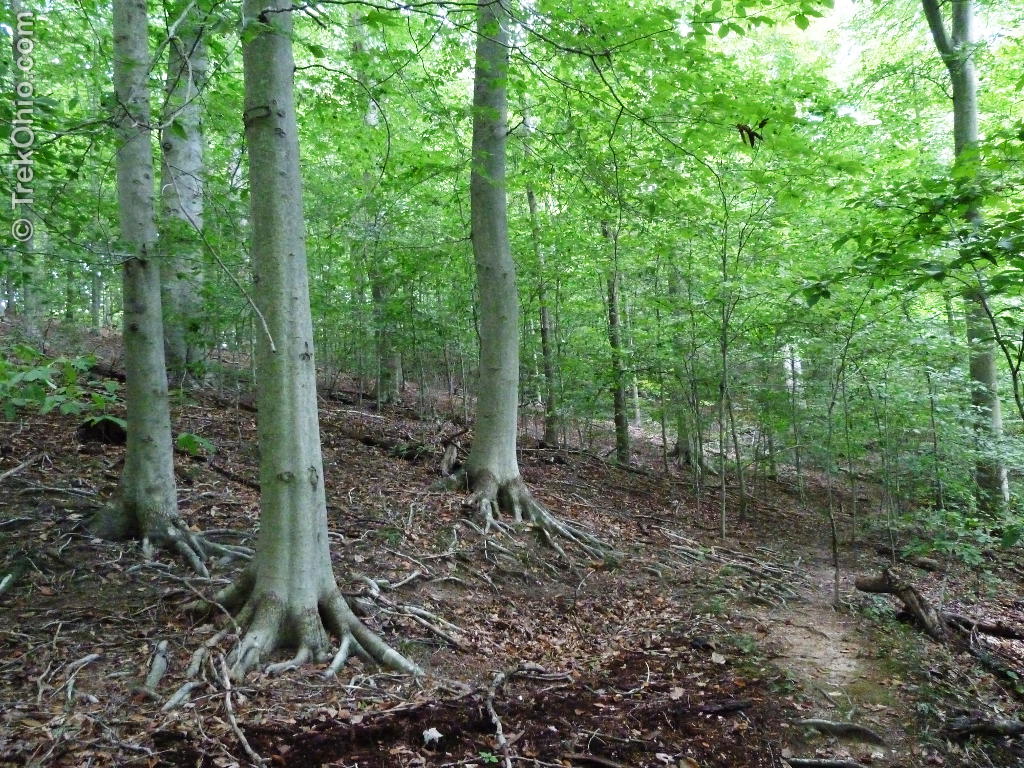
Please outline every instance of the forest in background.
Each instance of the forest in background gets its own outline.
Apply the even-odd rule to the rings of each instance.
[[[235,615],[203,648],[234,640],[222,669],[192,669],[181,687],[240,683],[257,665],[274,674],[322,661],[336,674],[352,654],[418,676],[425,662],[370,622],[337,573],[330,455],[323,464],[317,411],[339,401],[386,420],[379,431],[327,419],[322,429],[406,462],[429,459],[442,479],[409,476],[433,494],[467,491],[465,520],[489,561],[526,525],[566,568],[616,569],[638,556],[630,533],[571,515],[538,475],[533,455],[595,457],[606,469],[674,484],[698,519],[713,519],[716,546],[748,541],[784,485],[809,516],[810,539],[828,562],[830,603],[837,605],[861,543],[884,541],[892,558],[992,575],[992,558],[1014,557],[1024,530],[1019,501],[1024,431],[1024,322],[1019,315],[1024,278],[1024,12],[1012,2],[752,2],[589,4],[267,2],[83,3],[32,8],[11,0],[0,120],[9,148],[9,231],[1,268],[5,327],[0,381],[11,483],[40,457],[13,448],[48,419],[67,418],[80,445],[127,443],[115,489],[97,487],[96,541],[141,539],[146,558],[170,554],[211,591],[184,608]],[[224,543],[181,493],[181,460],[231,457],[218,416],[181,425],[188,408],[211,406],[258,415],[259,479],[241,485],[262,492],[259,542]],[[860,590],[895,594],[934,640],[957,643],[1008,680],[1013,662],[983,659],[959,620],[897,573],[860,579]],[[31,568],[13,555],[0,580],[1,596]],[[420,607],[418,616],[441,638],[450,633],[446,619]],[[215,574],[238,559],[248,563],[231,583]],[[391,431],[396,413],[420,425]],[[394,585],[365,582],[375,600]],[[220,468],[233,483],[252,472]]]
[[[1020,465],[1021,60],[1020,13],[1013,5],[982,4],[970,55],[977,62],[980,142],[954,165],[951,84],[921,8],[915,3],[783,6],[717,3],[516,10],[508,78],[508,226],[521,284],[522,404],[551,443],[570,438],[587,446],[614,417],[617,461],[630,461],[629,424],[660,434],[667,450],[688,458],[695,480],[727,459],[741,484],[786,465],[820,467],[838,477],[868,471],[882,478],[891,511],[928,508],[933,532],[968,550],[985,494],[976,493],[979,462],[1002,472]],[[297,13],[295,82],[318,362],[327,375],[346,372],[384,403],[406,383],[461,393],[469,417],[477,380],[477,317],[468,203],[474,6],[435,3],[396,9],[353,2]],[[236,375],[222,360],[251,351],[259,330],[246,295],[249,221],[237,8],[157,7],[150,15],[155,150],[175,156],[160,182],[160,242],[169,363],[178,383],[191,374],[224,382]],[[33,31],[33,239],[6,249],[6,302],[38,334],[53,320],[95,330],[116,327],[121,314],[120,264],[125,258],[117,225],[108,7],[73,6],[39,12]],[[1006,424],[978,432],[976,421],[998,417],[969,383],[1005,398]],[[4,103],[8,124],[23,112],[13,98]],[[980,209],[984,226],[969,224],[966,209]],[[988,355],[992,377],[970,368]]]

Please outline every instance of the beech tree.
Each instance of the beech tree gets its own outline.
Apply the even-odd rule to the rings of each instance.
[[[166,80],[166,112],[161,140],[162,158],[161,196],[163,207],[163,219],[161,272],[164,307],[164,327],[167,362],[173,378],[194,372],[204,353],[199,342],[202,274],[202,252],[199,245],[203,227],[204,201],[204,136],[202,128],[202,106],[198,98],[206,84],[208,66],[203,26],[198,17],[199,11],[193,3],[176,3],[172,9],[173,28],[168,43],[168,60]]]
[[[992,513],[1004,506],[1010,499],[1006,466],[993,447],[997,447],[1003,438],[1003,429],[995,346],[985,306],[986,299],[983,285],[965,291],[965,298],[970,362],[971,398],[977,413],[976,428],[980,445],[975,471],[980,508]],[[976,51],[973,0],[952,0],[948,30],[938,0],[922,0],[923,8],[935,46],[947,69],[952,87],[953,127],[955,165],[962,178],[973,178],[978,161],[978,82],[974,59]],[[981,215],[977,201],[972,199],[966,207],[965,218],[973,231],[981,226]]]
[[[506,177],[507,92],[509,32],[507,12],[499,2],[481,4],[477,11],[470,194],[472,240],[477,283],[480,348],[480,378],[473,445],[459,479],[464,478],[473,494],[472,502],[479,507],[487,529],[507,527],[497,517],[503,512],[516,522],[531,521],[557,549],[553,536],[565,537],[598,557],[606,553],[607,547],[596,537],[556,518],[533,497],[520,475],[517,455],[519,372],[519,300],[515,266],[510,249],[507,214]]]
[[[236,621],[245,633],[231,655],[232,675],[239,678],[281,646],[296,649],[292,660],[270,666],[269,671],[279,671],[328,656],[330,634],[341,639],[329,671],[338,670],[352,652],[405,672],[418,673],[418,666],[390,648],[355,616],[336,584],[330,557],[324,475],[317,406],[317,387],[312,319],[310,310],[296,115],[294,102],[291,4],[286,0],[245,0],[243,7],[244,119],[249,161],[251,240],[254,299],[262,328],[257,338],[256,359],[261,502],[259,539],[255,557],[236,582],[217,595],[216,602],[236,612]]]
[[[296,82],[300,90],[299,145],[303,148],[312,308],[317,358],[333,386],[362,404],[378,395],[385,416],[402,368],[423,412],[434,409],[476,430],[463,482],[489,528],[523,518],[558,540],[563,532],[525,487],[516,457],[517,396],[528,390],[544,407],[519,424],[545,443],[625,462],[624,437],[638,401],[645,428],[661,426],[662,470],[672,476],[671,444],[700,489],[713,463],[728,513],[770,475],[803,488],[809,469],[836,480],[869,474],[886,490],[886,523],[944,528],[960,509],[965,533],[980,505],[1003,506],[1003,467],[1016,476],[1022,406],[1000,414],[998,392],[1021,378],[1017,346],[1020,298],[1020,47],[995,34],[977,42],[957,28],[972,9],[963,2],[927,4],[942,56],[921,17],[920,3],[858,6],[851,25],[834,29],[837,39],[862,38],[842,57],[830,39],[800,34],[825,3],[742,4],[743,15],[640,0],[594,5],[582,26],[577,11],[553,4],[490,7],[478,48],[477,109],[467,111],[466,32],[477,20],[478,6],[446,6],[444,24],[427,8],[325,9],[324,26],[296,21]],[[197,33],[234,25],[231,15],[174,1],[150,17],[150,39],[164,59],[144,62],[154,94],[159,66],[167,107],[130,121],[131,134],[160,131],[165,165],[156,192],[168,362],[172,371],[204,354],[201,346],[174,353],[187,312],[172,308],[178,286],[218,297],[203,306],[202,323],[225,354],[208,366],[208,384],[241,395],[250,385],[250,346],[268,334],[237,283],[251,226],[240,163],[250,157],[237,125],[243,87],[235,34]],[[90,8],[60,7],[61,24],[46,24],[48,56],[37,56],[36,240],[28,250],[9,242],[4,277],[14,289],[8,320],[24,328],[25,298],[40,306],[42,327],[108,334],[122,311],[121,286],[109,279],[137,249],[111,232],[118,219],[111,166],[117,152],[103,90],[110,50]],[[158,513],[105,515],[115,528],[177,551],[176,534],[199,561],[212,551],[177,522],[168,446],[146,480],[127,480],[171,435],[136,424],[164,419],[133,359],[129,361],[130,446],[124,488],[146,487]],[[971,89],[968,62],[978,68],[977,131],[957,107],[957,161],[951,173],[947,156],[950,83],[959,105]],[[149,228],[142,260],[130,258],[126,344],[136,355],[140,330],[133,290],[155,255]],[[976,5],[980,31],[1013,29],[1019,13],[1000,1]],[[87,414],[121,416],[120,390]],[[44,270],[19,278],[30,250]],[[225,267],[198,274],[192,268],[217,256]],[[988,349],[994,335],[1006,359],[996,366]],[[783,377],[782,357],[804,368]],[[908,41],[894,48],[882,25]],[[514,106],[505,121],[505,81]],[[972,404],[964,382],[978,381]]]
[[[117,156],[117,191],[121,238],[125,252],[123,264],[123,336],[126,385],[125,397],[127,445],[117,501],[102,511],[96,520],[99,533],[116,538],[139,537],[147,554],[155,547],[169,548],[181,556],[199,573],[208,573],[203,561],[208,555],[229,553],[229,549],[208,541],[187,528],[178,513],[163,338],[160,279],[155,220],[148,73],[150,65],[146,0],[116,0],[113,5],[114,79],[116,102],[114,121],[120,143]]]

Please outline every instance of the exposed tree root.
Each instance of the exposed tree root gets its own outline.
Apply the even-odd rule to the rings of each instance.
[[[944,732],[952,738],[963,739],[973,736],[979,736],[996,738],[1024,736],[1024,722],[1018,720],[996,719],[987,719],[979,717],[960,717],[952,720],[944,727]]]
[[[227,659],[232,679],[239,680],[254,667],[267,661],[275,651],[284,648],[295,648],[295,655],[287,661],[269,664],[265,668],[266,674],[276,674],[294,669],[310,661],[320,662],[333,659],[324,676],[333,675],[342,667],[352,653],[381,666],[414,675],[423,674],[418,666],[393,649],[361,622],[334,584],[317,594],[315,587],[302,590],[303,594],[286,598],[268,589],[257,590],[255,575],[247,569],[235,583],[220,592],[213,603],[193,604],[192,608],[203,611],[217,606],[227,612],[237,611],[233,620],[241,637]],[[331,657],[330,636],[340,638],[340,648]]]
[[[489,472],[479,472],[470,483],[465,470],[459,470],[456,474],[444,479],[444,487],[451,488],[469,485],[472,492],[467,502],[467,506],[477,507],[484,522],[483,531],[487,535],[493,530],[508,534],[513,532],[513,524],[527,523],[533,526],[547,545],[554,549],[561,557],[569,559],[559,541],[564,539],[580,548],[589,556],[601,560],[617,557],[621,554],[605,542],[588,532],[551,514],[543,505],[536,500],[520,476],[501,484]],[[504,521],[503,517],[511,519],[512,524]]]
[[[855,723],[834,721],[819,719],[806,719],[804,720],[796,721],[795,725],[811,728],[820,732],[839,737],[853,739],[885,747],[886,741],[878,734],[869,728]]]
[[[459,650],[468,652],[469,648],[459,635],[466,634],[464,630],[456,625],[420,607],[396,603],[381,593],[383,589],[396,589],[403,584],[408,582],[410,578],[405,579],[393,586],[383,581],[374,580],[364,575],[359,575],[358,579],[369,586],[369,596],[384,606],[386,611],[394,615],[408,617]]]
[[[248,547],[222,544],[212,541],[201,533],[190,530],[177,514],[132,514],[121,502],[106,507],[97,514],[92,523],[93,530],[100,537],[116,540],[135,538],[141,539],[142,550],[146,558],[153,560],[157,550],[165,550],[180,558],[196,573],[209,578],[208,561],[218,558],[221,565],[240,559],[249,560],[254,552]]]
[[[244,750],[255,766],[267,765],[270,761],[262,757],[252,748],[245,735],[239,726],[234,714],[234,707],[232,701],[232,691],[231,680],[225,660],[222,655],[218,655],[218,662],[219,680],[224,691],[225,703],[225,711],[229,724]]]
[[[719,565],[723,574],[727,570],[733,571],[738,577],[739,585],[735,590],[726,589],[731,595],[743,590],[751,601],[769,605],[786,604],[788,600],[796,597],[798,593],[794,586],[801,580],[801,574],[793,568],[724,547],[708,546],[661,526],[655,526],[673,540],[665,552],[670,567]],[[760,550],[767,556],[776,556],[766,550]]]
[[[208,577],[209,573],[205,563],[216,558],[223,565],[239,559],[249,560],[254,553],[249,547],[226,545],[212,541],[202,534],[189,530],[181,519],[176,519],[163,526],[155,536],[153,531],[142,539],[142,549],[147,559],[153,559],[156,548],[166,549],[178,555],[198,574]]]
[[[137,687],[134,692],[149,699],[158,699],[156,689],[160,681],[166,672],[168,665],[168,640],[163,640],[158,643],[151,656],[149,673],[142,685]]]

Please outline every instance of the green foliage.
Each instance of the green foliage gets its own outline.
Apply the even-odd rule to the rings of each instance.
[[[83,380],[83,374],[90,370],[95,361],[91,356],[48,358],[30,346],[19,344],[0,360],[0,398],[6,420],[13,420],[19,413],[35,411],[45,415],[54,410],[66,415],[85,414],[87,422],[114,421],[124,426],[123,420],[108,413],[120,403],[118,394],[120,386],[116,381],[106,380],[96,384]]]
[[[1024,415],[1006,407],[1006,441],[978,448],[974,433],[961,294],[969,287],[986,290],[1000,354],[1004,405],[1010,406],[1024,335],[1024,116],[1020,109],[1021,45],[995,37],[978,50],[984,143],[952,167],[946,75],[918,11],[860,4],[853,19],[830,11],[832,0],[716,0],[622,3],[544,0],[512,10],[516,41],[509,78],[508,218],[521,295],[521,390],[525,410],[546,393],[539,328],[542,292],[551,317],[557,414],[569,438],[595,450],[608,438],[611,405],[606,280],[613,271],[622,282],[623,367],[638,393],[643,430],[665,427],[668,439],[717,449],[717,407],[724,377],[735,412],[747,468],[772,445],[784,480],[798,461],[855,495],[859,479],[885,497],[882,514],[860,503],[859,515],[902,524],[957,556],[971,558],[984,544],[974,505],[974,460],[998,454],[1014,469],[1024,468]],[[478,337],[467,187],[471,122],[469,77],[474,6],[334,7],[294,18],[297,97],[317,363],[340,388],[370,396],[387,350],[400,351],[408,389],[458,390],[450,408],[474,407]],[[109,166],[117,147],[109,127],[109,33],[88,8],[54,6],[52,23],[40,24],[35,82],[40,141],[36,150],[37,204],[45,228],[36,259],[0,261],[16,307],[33,287],[48,316],[97,328],[120,319],[116,202]],[[240,31],[232,7],[201,2],[213,77],[202,93],[206,138],[203,249],[196,249],[204,306],[194,330],[211,354],[197,366],[221,384],[249,388],[250,353],[260,325],[234,281],[247,286],[248,196],[245,147],[236,119],[243,109],[238,42],[271,29],[253,19]],[[0,396],[7,414],[35,409],[106,418],[117,405],[117,390],[85,384],[75,363],[31,358],[26,351],[0,364]],[[1015,29],[1002,3],[985,4],[988,29]],[[162,229],[163,243],[195,236],[182,222]],[[202,437],[179,435],[180,450],[210,453]],[[1020,522],[994,522],[1008,544],[1020,537]],[[963,214],[976,203],[985,226],[969,227]],[[152,69],[152,93],[164,87],[163,59]],[[153,50],[164,43],[165,24],[153,24]],[[13,119],[9,100],[0,104],[0,126]],[[786,373],[790,357],[803,366],[799,376]],[[184,126],[170,118],[167,129],[180,137]],[[82,298],[96,293],[96,316]]]

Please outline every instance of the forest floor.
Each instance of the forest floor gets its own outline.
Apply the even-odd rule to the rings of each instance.
[[[756,484],[741,523],[733,490],[727,494],[727,539],[719,538],[719,487],[696,493],[684,472],[663,473],[657,446],[639,441],[636,466],[622,470],[580,449],[546,450],[524,434],[521,462],[525,480],[549,509],[592,530],[625,552],[618,563],[560,558],[527,531],[489,541],[474,531],[464,493],[433,491],[442,442],[466,429],[445,414],[422,419],[408,404],[383,409],[339,391],[322,400],[321,418],[334,565],[342,589],[368,607],[367,623],[429,671],[420,682],[350,662],[336,678],[324,679],[319,664],[271,677],[255,672],[227,693],[212,664],[188,701],[167,712],[161,707],[184,681],[189,657],[214,631],[186,616],[181,606],[232,578],[238,565],[216,570],[206,582],[164,556],[147,562],[136,544],[97,540],[87,528],[88,517],[115,491],[124,447],[79,430],[80,417],[27,414],[0,427],[0,573],[21,573],[0,599],[0,766],[359,766],[673,766],[1019,766],[1024,764],[1022,738],[953,739],[943,729],[956,715],[1021,718],[1021,692],[967,655],[935,642],[897,616],[890,597],[857,593],[851,580],[889,564],[877,551],[888,536],[866,524],[851,545],[851,519],[840,513],[840,603],[835,607],[823,487],[811,477],[802,495],[788,479]],[[258,518],[254,414],[210,392],[191,392],[176,404],[175,429],[211,440],[213,455],[176,457],[182,515],[196,528],[250,541]],[[970,616],[1023,628],[1021,553],[1000,551],[974,571],[948,561],[939,572],[908,570],[925,597]],[[139,692],[154,650],[166,639],[170,666],[153,697]],[[869,731],[824,735],[800,723],[809,719],[856,723]],[[376,595],[360,575],[386,581]],[[1006,659],[1023,649],[1000,639]]]

